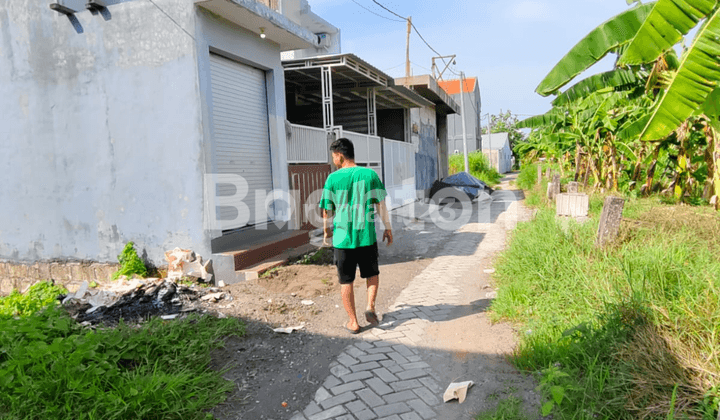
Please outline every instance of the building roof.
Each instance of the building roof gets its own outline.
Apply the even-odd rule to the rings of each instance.
[[[450,95],[454,95],[460,92],[460,79],[453,79],[455,80],[438,81],[438,85]],[[477,82],[477,78],[465,78],[463,83],[464,87],[463,91],[467,93],[473,92],[476,88]]]
[[[431,75],[423,75],[404,78],[395,78],[395,84],[408,87],[435,104],[437,112],[442,115],[454,114],[460,112],[460,108],[454,100],[442,89],[438,85],[437,81]]]
[[[330,69],[331,73],[332,95],[340,100],[351,98],[366,98],[369,88],[375,88],[377,109],[389,109],[423,107],[434,103],[404,86],[396,85],[393,79],[375,67],[353,54],[347,53],[286,60],[281,61],[285,72],[285,84],[294,84],[303,88],[298,92],[306,101],[322,103],[322,96],[318,96],[318,92],[322,92],[322,68]]]
[[[506,133],[492,133],[491,136],[486,135],[482,135],[482,146],[483,150],[498,150],[503,148],[507,143],[509,146],[509,134],[505,132]]]

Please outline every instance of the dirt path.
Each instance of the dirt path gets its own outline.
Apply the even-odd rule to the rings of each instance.
[[[365,418],[416,419],[468,419],[478,412],[492,407],[503,395],[512,394],[522,399],[529,410],[536,410],[538,400],[532,379],[517,373],[504,359],[515,346],[513,332],[508,325],[490,323],[485,312],[493,292],[490,275],[482,271],[491,267],[494,256],[504,247],[507,233],[525,213],[519,201],[520,194],[509,191],[509,177],[493,195],[493,202],[474,203],[469,221],[449,229],[434,222],[430,207],[418,203],[393,213],[396,244],[388,248],[381,246],[381,285],[377,306],[384,318],[381,327],[368,330],[357,336],[351,336],[342,329],[346,316],[341,306],[335,268],[328,266],[290,266],[277,271],[276,276],[225,288],[234,300],[221,309],[226,315],[242,317],[248,324],[248,334],[241,339],[231,339],[225,349],[214,354],[217,367],[228,367],[225,377],[238,385],[227,402],[212,411],[219,419],[361,419]],[[450,381],[475,381],[464,404],[441,402],[442,393]],[[356,281],[357,308],[365,307],[364,282]],[[304,325],[303,329],[288,335],[273,332],[272,328]],[[460,213],[459,205],[445,207],[442,211]]]

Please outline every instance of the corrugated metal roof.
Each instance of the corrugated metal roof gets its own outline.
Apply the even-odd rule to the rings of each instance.
[[[438,81],[438,85],[450,95],[454,95],[460,92],[460,79],[453,79],[455,80]],[[477,78],[464,78],[463,88],[464,87],[463,91],[467,93],[474,91],[477,83]]]

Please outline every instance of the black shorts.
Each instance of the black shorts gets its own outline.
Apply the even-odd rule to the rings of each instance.
[[[372,245],[353,249],[344,249],[334,248],[334,262],[337,267],[340,284],[349,284],[354,281],[356,273],[356,269],[359,265],[361,277],[366,279],[374,276],[379,275],[378,254],[378,248],[377,243]]]

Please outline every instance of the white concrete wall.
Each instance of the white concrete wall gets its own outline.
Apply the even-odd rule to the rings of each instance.
[[[202,176],[203,169],[202,128],[194,41],[185,31],[194,34],[194,5],[188,0],[155,0],[184,30],[176,25],[150,2],[130,1],[111,6],[105,17],[85,11],[75,15],[76,21],[49,9],[48,3],[35,0],[0,0],[0,170],[4,174],[0,189],[0,260],[33,261],[52,259],[85,259],[114,262],[125,243],[131,240],[155,262],[161,264],[163,251],[174,246],[192,246],[205,242],[202,229]]]

